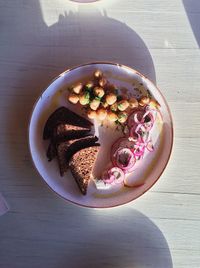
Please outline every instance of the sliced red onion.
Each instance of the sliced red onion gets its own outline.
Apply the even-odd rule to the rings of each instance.
[[[118,184],[123,182],[125,177],[125,175],[122,169],[121,169],[117,167],[114,167],[110,169],[105,172],[102,178],[105,183],[110,184]]]
[[[134,121],[136,124],[140,124],[141,122],[140,120],[139,122],[138,115],[137,111],[134,115]]]
[[[148,136],[149,134],[143,124],[138,124],[138,125],[131,128],[130,131],[129,135],[136,141],[141,138],[146,139],[144,140],[148,139]]]
[[[143,126],[147,129],[145,130],[150,131],[153,126],[155,119],[153,114],[148,110],[143,116],[143,121],[142,119]],[[147,116],[148,116],[150,120],[147,122],[146,122],[145,118],[147,118]]]
[[[109,172],[115,177],[115,183],[118,184],[123,182],[125,177],[125,175],[122,169],[121,169],[117,167],[113,167]]]
[[[111,157],[112,163],[114,167],[106,171],[103,176],[103,182],[111,184],[120,183],[125,179],[125,174],[133,172],[135,169],[135,165],[136,161],[141,159],[144,155],[146,149],[151,152],[155,149],[154,148],[151,139],[149,139],[149,132],[153,126],[156,116],[157,112],[145,106],[146,107],[135,109],[129,117],[127,125],[129,129],[129,137],[124,137],[120,138],[112,145],[111,152]]]
[[[133,137],[133,141],[137,141],[139,139],[140,135],[137,130],[137,132],[136,133],[137,126],[138,125],[134,126],[130,129],[129,135],[132,139]]]
[[[108,171],[104,172],[102,176],[102,181],[103,179],[104,183],[110,184],[114,182],[115,178],[114,176],[109,176],[108,172],[106,172]]]
[[[138,124],[138,125],[135,130],[136,133],[140,136],[142,136],[143,133],[147,131],[146,130],[143,124]]]
[[[115,163],[117,167],[121,168],[123,170],[127,170],[131,168],[135,165],[136,160],[134,155],[132,151],[130,149],[126,148],[119,148],[121,149],[117,150],[114,156],[114,163]]]
[[[139,144],[141,145],[137,145],[135,146],[134,155],[138,157],[139,157],[143,156],[145,151],[145,147],[144,144]]]
[[[146,109],[146,111],[149,111],[153,117],[154,118],[154,122],[155,121],[158,113],[160,113],[160,111],[156,109],[154,109],[149,106],[147,106]]]
[[[134,109],[134,110],[129,116],[127,122],[127,124],[129,128],[133,127],[133,125],[140,123],[144,114],[145,114],[145,110],[142,108],[136,108],[138,109]]]
[[[111,150],[111,158],[112,160],[113,156],[119,148],[130,148],[128,149],[133,150],[134,148],[134,142],[130,140],[126,137],[121,137],[123,138],[120,138],[112,145]]]

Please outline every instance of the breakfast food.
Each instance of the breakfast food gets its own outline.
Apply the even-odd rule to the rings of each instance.
[[[136,163],[142,159],[147,151],[152,152],[154,149],[153,143],[150,134],[155,122],[157,114],[157,110],[146,104],[143,104],[143,106],[139,108],[135,108],[129,116],[127,122],[128,131],[120,138],[114,143],[111,149],[111,155],[110,155],[112,166],[108,169],[103,172],[101,179],[104,183],[106,187],[107,184],[112,185],[122,183],[126,186],[130,187],[130,185],[127,185],[125,181],[127,175],[134,172]],[[98,189],[98,187],[102,189],[103,185],[99,183],[99,179],[96,184]]]
[[[92,170],[98,151],[100,144],[96,143],[98,139],[96,136],[89,134],[92,124],[91,122],[68,109],[64,107],[60,107],[55,111],[50,116],[45,125],[43,133],[43,139],[50,139],[50,143],[47,150],[47,157],[49,161],[56,157],[57,157],[61,177],[67,171],[69,166],[70,161],[71,169],[82,193],[85,194],[87,190],[88,183],[91,176]],[[77,165],[82,165],[81,173],[78,173],[78,169]],[[84,157],[87,164],[85,167],[80,163],[84,163]],[[77,158],[77,152],[81,151],[78,156]],[[76,161],[80,158],[80,162]],[[80,178],[82,173],[82,179]],[[85,172],[84,168],[87,169]],[[78,92],[78,86],[77,89]]]
[[[43,139],[47,139],[52,138],[53,134],[54,136],[55,128],[56,128],[60,125],[70,125],[72,131],[75,130],[77,130],[76,127],[80,130],[81,126],[82,128],[90,130],[92,125],[92,123],[86,119],[73,112],[67,108],[65,107],[61,107],[54,111],[48,119],[45,125],[43,133]],[[64,126],[64,131],[66,130]],[[74,130],[73,128],[74,126]]]
[[[56,149],[57,145],[62,141],[65,141],[71,139],[79,138],[88,135],[91,129],[92,123],[86,119],[73,112],[67,108],[65,107],[60,107],[51,114],[46,123],[44,128],[43,135],[43,140],[50,139],[49,148],[48,146],[47,152],[46,154],[49,161],[51,161],[56,155],[57,154]]]
[[[128,96],[124,90],[119,88],[113,84],[109,82],[101,70],[96,70],[93,75],[92,79],[88,81],[75,84],[68,88],[68,94],[67,98],[70,103],[75,105],[79,105],[83,106],[89,119],[97,119],[102,122],[106,120],[119,125],[123,126],[125,125],[129,115],[133,109],[140,107],[144,107],[150,104],[156,106],[160,105],[150,96],[148,92],[143,96],[137,100],[134,96]]]
[[[83,136],[89,132],[90,132],[90,128],[86,127],[80,126],[69,124],[60,124],[55,127],[51,138],[56,139],[62,139],[60,138],[70,139]]]
[[[82,149],[73,155],[69,163],[69,166],[72,173],[77,183],[77,184],[81,191],[83,195],[86,195],[89,181],[92,177],[92,173],[100,147],[99,144],[98,146],[94,146],[83,149]]]
[[[95,127],[99,125],[108,127],[111,126],[111,131],[120,130],[121,137],[115,141],[111,148],[110,155],[110,161],[101,173],[100,178],[93,178],[92,172],[100,149],[100,144],[97,143],[98,138],[90,133],[93,125],[90,121],[65,107],[60,107],[50,116],[45,125],[42,138],[51,140],[47,152],[47,156],[50,162],[53,158],[57,159],[61,177],[69,170],[70,170],[82,194],[86,195],[89,183],[92,177],[96,185],[97,189],[107,189],[116,185],[122,185],[132,187],[126,183],[127,176],[135,171],[136,166],[145,158],[147,152],[154,152],[154,145],[151,136],[152,130],[155,124],[160,105],[151,94],[149,90],[144,90],[138,95],[129,90],[124,87],[119,87],[110,82],[101,70],[96,70],[89,79],[84,79],[72,85],[66,89],[67,93],[66,99],[73,105],[77,105],[77,110],[81,109],[90,120],[96,120]],[[104,135],[106,129],[102,128]]]
[[[57,154],[58,162],[60,170],[60,174],[62,177],[67,170],[68,170],[68,166],[70,158],[78,151],[84,148],[91,147],[89,146],[95,145],[96,141],[97,143],[98,138],[92,135],[84,137],[81,138],[65,141],[60,143],[57,147]]]

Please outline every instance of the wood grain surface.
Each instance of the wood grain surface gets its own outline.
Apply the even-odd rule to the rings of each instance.
[[[9,205],[11,211],[0,217],[0,267],[5,268],[25,267],[60,268],[112,267],[129,268],[200,268],[200,263],[200,93],[200,53],[199,49],[200,37],[200,1],[193,0],[104,0],[91,4],[79,4],[66,0],[0,0],[0,155],[0,189]],[[147,193],[137,200],[119,208],[100,210],[81,208],[64,201],[51,192],[35,171],[31,162],[27,142],[27,129],[32,106],[41,92],[52,79],[67,68],[79,64],[96,60],[110,60],[134,67],[155,81],[168,101],[174,119],[175,137],[173,151],[169,164],[157,184]]]

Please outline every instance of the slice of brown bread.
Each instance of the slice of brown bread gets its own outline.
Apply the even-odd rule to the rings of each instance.
[[[69,166],[72,173],[77,183],[77,184],[81,191],[83,195],[86,195],[89,182],[92,177],[92,173],[97,157],[100,147],[100,145],[97,145],[82,149],[73,155],[71,159],[70,158]]]
[[[69,140],[70,139],[74,138],[78,138],[85,135],[86,134],[90,132],[90,128],[79,126],[74,125],[70,124],[59,124],[54,128],[53,133],[52,139],[57,140],[64,138]]]
[[[51,140],[47,149],[46,155],[48,159],[48,161],[52,161],[56,156],[57,155],[56,144],[52,141]]]
[[[43,139],[47,139],[51,138],[55,128],[56,127],[61,124],[67,124],[75,126],[83,127],[84,128],[91,129],[92,123],[88,120],[82,117],[65,107],[60,107],[51,114],[46,123],[44,127],[43,134]]]
[[[57,151],[58,145],[64,142],[66,142],[73,139],[83,138],[92,135],[87,131],[88,132],[80,131],[75,131],[68,134],[59,136],[54,136],[50,141],[49,145],[47,149],[46,155],[49,161],[53,160],[57,155]]]
[[[60,175],[63,176],[66,171],[67,171],[70,159],[74,153],[75,154],[78,151],[84,148],[86,148],[95,144],[95,142],[99,139],[95,136],[92,135],[78,139],[75,139],[62,142],[57,146],[57,155],[60,172]]]

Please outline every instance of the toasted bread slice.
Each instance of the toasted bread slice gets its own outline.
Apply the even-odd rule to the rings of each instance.
[[[57,149],[57,155],[60,172],[60,175],[63,176],[66,171],[67,171],[70,159],[74,153],[75,154],[78,151],[84,148],[94,145],[98,138],[92,135],[84,137],[81,138],[65,141],[58,144]]]
[[[70,140],[72,140],[86,137],[92,135],[88,132],[80,131],[75,131],[70,133],[69,133],[65,135],[55,136],[51,138],[49,145],[47,149],[46,155],[49,161],[53,160],[57,155],[57,150],[58,146],[62,143],[67,142]]]
[[[70,160],[69,165],[71,172],[75,179],[80,190],[83,195],[86,195],[89,182],[92,177],[92,174],[93,170],[97,157],[100,147],[100,145],[96,145],[86,148],[82,149],[74,154]]]
[[[65,107],[60,107],[51,114],[46,123],[43,132],[43,139],[47,139],[51,138],[54,132],[55,132],[55,128],[59,125],[69,125],[74,126],[81,127],[85,129],[91,129],[92,123],[88,120],[82,117]]]
[[[55,127],[53,132],[52,139],[57,140],[64,138],[68,140],[71,139],[78,138],[85,135],[90,132],[90,128],[79,126],[74,125],[70,124],[60,124]]]

